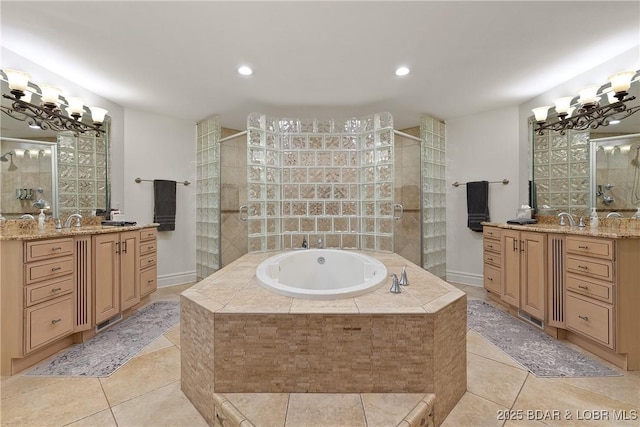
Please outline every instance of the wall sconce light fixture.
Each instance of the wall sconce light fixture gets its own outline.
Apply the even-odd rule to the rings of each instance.
[[[602,87],[594,85],[583,88],[579,92],[578,107],[572,107],[571,103],[574,97],[564,97],[556,99],[553,106],[538,107],[533,109],[536,122],[535,132],[539,135],[543,135],[545,130],[559,131],[562,135],[567,130],[580,130],[595,129],[601,126],[606,126],[630,116],[640,110],[640,105],[630,106],[626,104],[635,99],[635,95],[630,97],[628,91],[633,81],[638,81],[639,77],[634,80],[637,71],[625,71],[613,75],[608,78],[610,85]],[[548,111],[554,107],[558,118],[553,121],[547,121]],[[608,104],[604,105],[599,104],[600,98],[599,94],[607,96]],[[575,115],[573,115],[574,109],[577,109]]]
[[[57,87],[45,84],[39,84],[41,103],[37,105],[31,102],[32,93],[36,93],[33,87],[29,86],[30,75],[21,71],[5,69],[3,71],[7,80],[11,95],[2,93],[2,97],[11,101],[11,106],[0,106],[2,112],[15,119],[22,121],[28,121],[28,125],[32,128],[45,130],[49,129],[57,131],[71,131],[75,133],[84,133],[92,130],[98,136],[104,133],[102,126],[108,111],[99,107],[88,107],[91,113],[92,123],[83,122],[82,117],[85,111],[83,99],[74,97],[64,97],[69,108],[66,108],[68,115],[64,114],[59,106],[63,103],[60,98],[62,91]]]

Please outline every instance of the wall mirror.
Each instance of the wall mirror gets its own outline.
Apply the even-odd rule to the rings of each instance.
[[[578,216],[587,216],[594,205],[600,213],[617,212],[626,217],[633,215],[640,203],[640,111],[622,120],[618,123],[582,131],[569,130],[564,132],[546,131],[542,136],[533,131],[535,120],[531,119],[530,124],[532,147],[530,153],[531,201],[539,214],[556,214],[560,212],[569,212]],[[629,89],[629,94],[637,98],[628,104],[634,106],[640,105],[640,81],[636,80]]]
[[[104,125],[105,132],[99,136],[92,132],[76,134],[69,131],[61,132],[30,128],[28,121],[21,121],[13,118],[3,112],[1,117],[0,142],[0,212],[6,219],[14,219],[26,213],[38,215],[40,207],[44,207],[47,215],[63,218],[72,213],[78,212],[84,216],[95,215],[96,211],[107,211],[109,202],[109,123],[107,118]],[[9,93],[7,82],[2,79],[0,86],[3,94]],[[11,101],[2,97],[2,107],[10,107]]]

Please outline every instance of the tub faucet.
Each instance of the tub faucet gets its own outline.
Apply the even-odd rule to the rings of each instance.
[[[75,227],[80,227],[81,225],[81,221],[82,217],[80,214],[76,213],[68,216],[65,222],[64,227],[65,228],[70,228],[71,226],[71,221],[75,218],[76,220]]]
[[[398,278],[396,274],[394,273],[395,274],[391,274],[392,282],[392,284],[390,290],[391,293],[401,293],[401,290]]]
[[[622,215],[620,213],[616,212],[611,212],[606,215],[606,218],[613,218],[611,217],[618,218],[622,218]]]
[[[308,248],[308,244],[306,239],[306,235],[304,238],[303,236],[303,239],[301,247],[305,249]]]
[[[566,223],[564,219],[565,217],[568,218],[570,227],[571,226],[575,226],[576,224],[574,219],[572,215],[568,213],[564,212],[562,212],[557,215],[560,220],[560,221],[559,225],[563,226],[567,224]]]

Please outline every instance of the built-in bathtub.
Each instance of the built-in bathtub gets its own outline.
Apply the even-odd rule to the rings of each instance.
[[[279,294],[295,298],[301,298],[327,300],[353,297],[371,292],[383,284],[387,279],[387,270],[383,263],[372,257],[361,253],[331,249],[307,249],[305,250],[296,250],[278,254],[262,262],[256,270],[256,276],[260,285],[269,290]]]
[[[285,253],[255,253],[246,255],[185,291],[181,297],[181,385],[183,392],[211,425],[216,423],[215,399],[228,393],[418,393],[434,395],[434,422],[438,426],[466,391],[466,294],[396,254],[353,251],[381,262],[387,270],[380,285],[361,295],[328,300],[315,300],[278,294],[260,285],[256,273],[259,265],[271,258]],[[405,264],[410,282],[399,294],[389,293],[390,273],[399,274]],[[312,249],[297,252],[316,256]]]

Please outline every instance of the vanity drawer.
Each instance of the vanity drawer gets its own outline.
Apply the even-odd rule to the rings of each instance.
[[[157,270],[156,266],[151,267],[145,270],[140,273],[140,295],[143,296],[156,290],[157,288]]]
[[[572,236],[566,236],[566,247],[567,253],[571,253],[610,260],[614,260],[614,242],[610,240],[589,238],[584,238]]]
[[[36,241],[30,241],[25,244],[25,261],[28,262],[46,259],[59,256],[72,255],[74,247],[72,238],[67,238],[63,239],[48,240]]]
[[[593,298],[594,298],[613,304],[613,284],[608,282],[600,282],[594,279],[589,279],[584,277],[571,274],[567,274],[566,283],[568,290]]]
[[[54,279],[25,287],[25,306],[27,307],[64,295],[73,291],[73,275],[66,275],[68,276]]]
[[[156,239],[157,235],[157,229],[155,228],[147,228],[140,231],[140,240],[143,241]]]
[[[613,262],[608,261],[576,256],[567,256],[566,259],[567,267],[567,271],[578,274],[609,281],[613,281],[614,277],[613,270]]]
[[[73,257],[69,256],[68,257],[56,258],[49,260],[40,261],[28,264],[25,267],[26,270],[25,275],[25,284],[29,284],[43,280],[51,279],[73,273],[74,266],[73,261]]]
[[[141,241],[140,244],[140,255],[144,255],[157,252],[157,243],[154,239],[153,241]]]
[[[614,335],[613,326],[614,328],[613,310],[612,306],[593,300],[578,296],[570,292],[567,295],[565,314],[566,324],[568,329],[581,334],[601,344],[613,349],[614,345],[613,339]]]
[[[501,294],[502,287],[501,280],[501,270],[485,263],[484,268],[484,287],[489,290],[499,295]]]
[[[151,266],[155,266],[157,261],[156,255],[154,252],[154,254],[143,257],[140,258],[140,270],[142,270]]]
[[[497,253],[489,252],[485,252],[484,255],[484,263],[493,265],[497,267],[501,267],[501,255]]]
[[[66,296],[25,309],[25,352],[27,353],[55,340],[70,334],[73,332],[73,298],[70,296]]]
[[[494,239],[499,240],[501,239],[501,230],[497,228],[493,227],[483,227],[483,237],[486,238]]]
[[[483,240],[483,248],[485,252],[489,251],[490,252],[500,253],[501,251],[501,242],[496,240],[497,241],[491,240]]]

